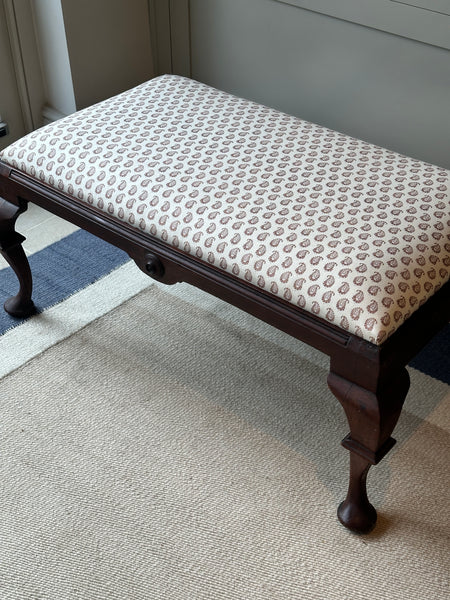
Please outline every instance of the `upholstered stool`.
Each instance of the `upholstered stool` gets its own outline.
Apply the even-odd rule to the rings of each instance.
[[[164,76],[40,129],[12,145],[0,154],[0,195],[5,199],[0,209],[0,241],[3,253],[18,275],[22,289],[4,308],[17,317],[32,312],[31,275],[20,244],[24,238],[14,231],[14,221],[30,200],[125,249],[143,271],[168,284],[183,280],[209,291],[331,355],[329,386],[346,410],[351,432],[344,441],[352,456],[349,494],[339,510],[340,521],[355,531],[367,531],[375,524],[376,512],[367,500],[365,482],[369,466],[379,461],[395,442],[390,437],[409,387],[406,363],[449,318],[450,240],[449,171],[358,140],[181,77]]]

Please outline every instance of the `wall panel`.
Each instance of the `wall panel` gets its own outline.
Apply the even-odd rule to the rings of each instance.
[[[346,133],[443,166],[450,168],[450,52],[443,48],[374,29],[275,0],[190,0],[191,73],[194,78]]]

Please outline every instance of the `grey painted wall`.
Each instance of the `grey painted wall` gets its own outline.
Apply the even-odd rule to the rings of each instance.
[[[119,93],[151,78],[154,74],[150,28],[150,17],[148,0],[62,0],[62,6],[73,85],[77,110]]]
[[[193,78],[354,136],[445,167],[450,168],[450,51],[272,0],[190,0],[191,72]]]

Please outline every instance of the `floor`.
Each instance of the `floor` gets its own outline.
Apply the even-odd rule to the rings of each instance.
[[[27,255],[30,255],[59,240],[78,229],[77,227],[67,222],[35,205],[30,203],[26,212],[19,216],[16,225],[16,230],[27,238],[23,244],[23,246]],[[4,259],[0,254],[0,270],[8,265]]]

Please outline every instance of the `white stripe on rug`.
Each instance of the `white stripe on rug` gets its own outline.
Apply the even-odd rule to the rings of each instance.
[[[107,313],[138,293],[152,285],[152,280],[138,269],[134,263],[130,261],[98,281],[76,293],[64,301],[34,316],[20,325],[6,332],[0,339],[0,377],[4,376],[62,340],[66,338],[101,316]]]
[[[254,317],[203,291],[184,283],[169,286],[153,280],[138,269],[132,260],[91,285],[79,291],[60,303],[46,310],[0,336],[0,378],[6,375],[60,341],[68,337],[96,319],[104,315],[135,295],[152,285],[156,286],[171,295],[204,310],[215,314],[231,324],[242,327],[290,352],[298,352],[298,346],[302,345],[302,356],[315,365],[324,369],[329,369],[329,360],[328,356]],[[410,376],[417,378],[419,372],[409,366]],[[435,379],[424,374],[425,379],[437,383]],[[420,406],[417,406],[417,414],[421,414]]]

